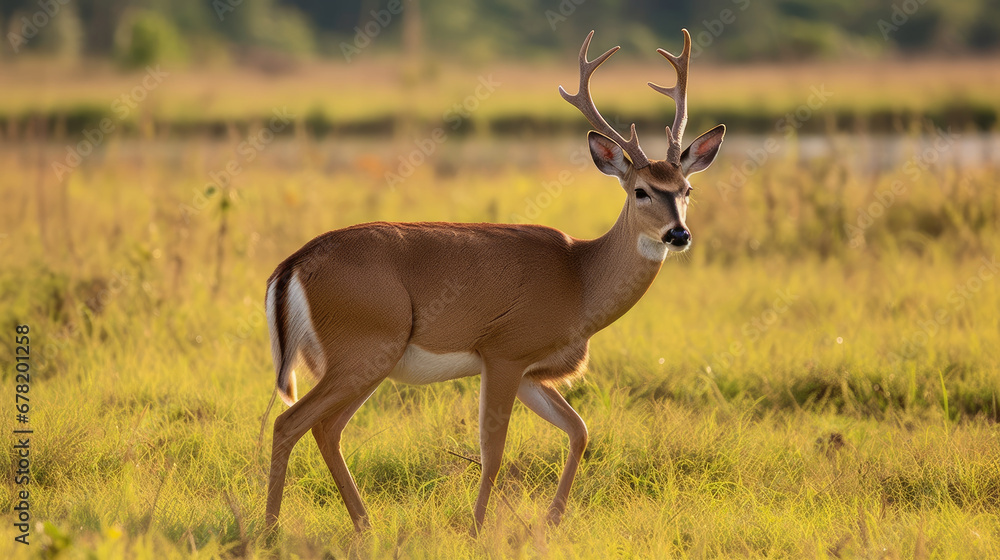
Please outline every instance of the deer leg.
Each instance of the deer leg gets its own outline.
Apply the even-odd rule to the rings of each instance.
[[[511,412],[524,366],[507,362],[492,362],[484,359],[484,367],[481,376],[480,413],[480,437],[482,470],[480,486],[474,509],[474,521],[473,534],[477,534],[484,521],[487,505],[501,464]]]
[[[557,525],[564,514],[570,490],[588,441],[588,433],[586,425],[579,415],[556,389],[526,377],[521,381],[516,397],[537,415],[569,434],[570,446],[565,466],[559,481],[555,497],[549,509],[548,516],[550,522]]]
[[[342,431],[357,411],[371,395],[375,388],[356,400],[336,416],[322,420],[312,428],[312,432],[324,459],[336,483],[343,500],[355,526],[356,530],[360,532],[370,527],[367,512],[355,482],[348,468],[340,446]]]
[[[350,383],[338,385],[326,383],[316,386],[275,420],[272,445],[272,453],[265,521],[266,528],[270,529],[275,525],[279,516],[288,461],[293,447],[304,434],[325,418],[339,413],[372,390],[372,383],[359,387]]]
[[[329,348],[338,348],[340,352],[326,351],[327,356],[337,356],[336,360],[326,367],[326,372],[313,388],[275,420],[265,525],[269,530],[276,524],[280,510],[287,465],[292,448],[304,434],[322,421],[336,418],[349,409],[359,407],[391,370],[402,354],[406,344],[406,334],[400,334],[392,338],[379,338],[371,336],[359,336],[355,332],[355,338],[351,343],[341,340],[333,340]],[[351,511],[357,525],[356,511]],[[377,352],[372,355],[373,347]]]

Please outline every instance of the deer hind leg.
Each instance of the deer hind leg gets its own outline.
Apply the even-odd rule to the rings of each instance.
[[[374,391],[374,388],[368,393],[357,399],[335,417],[322,420],[312,428],[312,432],[324,459],[336,483],[343,500],[357,531],[362,531],[370,527],[367,512],[355,482],[347,466],[340,444],[343,430],[354,415]]]
[[[484,365],[481,377],[480,412],[480,434],[482,471],[479,491],[474,509],[474,525],[471,533],[477,534],[484,521],[488,502],[501,464],[511,412],[525,364],[490,360],[484,357]]]
[[[571,486],[588,442],[588,433],[586,425],[579,415],[556,389],[527,376],[521,381],[516,397],[537,415],[569,434],[570,446],[565,466],[559,481],[555,497],[549,509],[548,518],[550,522],[557,525],[564,514]]]
[[[313,388],[275,420],[265,524],[267,528],[273,528],[279,516],[288,461],[292,448],[305,433],[324,422],[335,425],[341,421],[345,424],[353,413],[385,378],[403,353],[408,335],[408,329],[400,329],[395,337],[358,336],[355,332],[353,341],[336,341],[339,346],[338,359],[329,359],[325,373]],[[337,470],[333,473],[339,485],[343,489],[339,466],[335,463]],[[347,505],[353,519],[358,523],[357,512]],[[348,489],[358,493],[352,482]],[[343,471],[349,479],[345,464]],[[327,356],[334,356],[328,350]]]

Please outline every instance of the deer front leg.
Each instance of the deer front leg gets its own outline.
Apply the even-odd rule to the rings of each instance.
[[[557,526],[564,514],[571,487],[588,442],[588,432],[584,421],[557,390],[525,376],[520,384],[517,396],[529,409],[568,434],[570,441],[569,453],[557,489],[556,494],[548,512],[548,520]]]
[[[480,430],[482,473],[479,491],[474,509],[474,525],[471,533],[476,536],[483,524],[489,499],[501,464],[511,412],[522,374],[525,368],[523,364],[485,360],[481,379],[480,412]]]

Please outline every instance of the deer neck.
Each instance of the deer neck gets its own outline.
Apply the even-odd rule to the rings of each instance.
[[[662,259],[653,254],[657,249],[642,246],[644,241],[633,226],[632,214],[634,210],[627,201],[614,226],[604,235],[595,239],[581,242],[581,268],[584,291],[582,316],[585,323],[580,329],[587,337],[609,325],[630,309],[648,289],[662,265]]]

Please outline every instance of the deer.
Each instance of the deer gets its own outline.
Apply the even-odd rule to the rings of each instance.
[[[628,141],[599,114],[590,92],[591,75],[621,47],[614,47],[592,61],[587,58],[593,31],[585,38],[579,53],[580,88],[573,96],[560,86],[559,94],[582,113],[593,128],[586,137],[597,170],[616,178],[626,194],[624,205],[612,228],[597,239],[579,239],[547,226],[528,224],[418,222],[375,222],[351,226],[317,236],[279,264],[267,281],[265,304],[278,395],[289,407],[275,418],[264,527],[271,529],[277,526],[290,452],[307,431],[311,431],[357,531],[364,531],[372,524],[341,449],[342,432],[355,413],[385,379],[412,384],[426,384],[480,375],[479,421],[481,478],[473,512],[473,535],[482,528],[501,463],[515,399],[569,436],[569,452],[545,518],[552,524],[560,523],[589,438],[586,424],[558,390],[582,376],[589,360],[589,339],[632,308],[652,284],[668,254],[689,250],[693,240],[685,221],[691,188],[688,177],[709,167],[720,149],[726,126],[719,125],[698,137],[682,152],[682,138],[687,120],[687,86],[692,37],[684,28],[684,46],[680,57],[658,48],[677,73],[676,86],[647,85],[672,99],[677,107],[672,126],[665,127],[669,143],[665,160],[650,160],[641,149],[633,123]],[[298,399],[294,367],[303,362],[315,380],[311,389]]]

